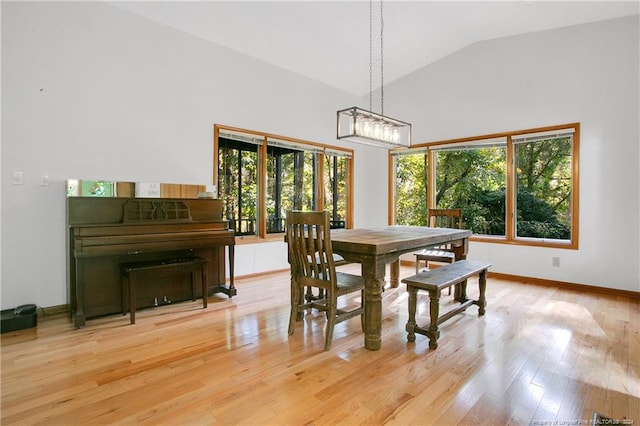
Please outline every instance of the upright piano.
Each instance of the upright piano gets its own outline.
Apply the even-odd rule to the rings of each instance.
[[[221,292],[231,297],[237,294],[233,282],[234,258],[234,233],[222,217],[223,205],[220,199],[131,198],[67,197],[68,244],[68,295],[71,315],[75,328],[84,327],[87,319],[122,312],[122,265],[134,262],[143,262],[197,256],[207,259],[208,295]],[[161,278],[139,285],[136,292],[136,305],[141,308],[192,299],[190,276]],[[225,251],[229,253],[229,285],[226,284],[225,261]],[[196,289],[196,297],[202,297],[201,290]]]

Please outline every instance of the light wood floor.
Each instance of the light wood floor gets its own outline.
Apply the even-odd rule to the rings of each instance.
[[[212,424],[281,425],[389,424],[393,425],[462,424],[589,424],[595,411],[628,423],[640,424],[640,312],[638,300],[493,279],[487,281],[487,315],[478,318],[476,306],[442,324],[438,350],[429,351],[427,337],[418,335],[415,343],[406,342],[407,297],[404,286],[383,293],[382,350],[365,351],[358,317],[337,325],[332,350],[323,352],[323,316],[312,310],[296,328],[294,336],[288,337],[289,293],[288,273],[277,273],[238,281],[238,295],[231,299],[221,296],[209,297],[209,309],[203,310],[200,301],[138,311],[136,325],[129,325],[128,317],[117,315],[88,321],[86,327],[76,331],[66,316],[40,319],[37,329],[2,334],[1,425],[74,425],[119,424],[189,425]],[[420,297],[419,313],[427,313],[426,295]],[[477,279],[469,283],[469,296],[477,295]],[[402,267],[401,274],[412,275],[412,267]]]

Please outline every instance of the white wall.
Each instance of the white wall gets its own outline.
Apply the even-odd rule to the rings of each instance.
[[[221,123],[335,145],[335,111],[358,103],[360,99],[308,79],[179,32],[101,2],[2,2],[2,249],[1,278],[3,310],[26,302],[51,307],[67,303],[65,253],[65,179],[72,178],[212,184],[213,150],[213,123]],[[274,243],[255,246],[238,246],[236,275],[287,267],[284,243]],[[11,185],[14,171],[24,172],[24,185]],[[365,180],[358,178],[363,168],[356,167],[356,190],[362,194]],[[51,178],[52,186],[39,186],[43,174]]]
[[[391,85],[385,90],[386,104],[395,107],[389,114],[414,122],[414,141],[425,142],[575,122],[581,122],[580,149],[580,181],[579,250],[563,250],[506,245],[471,243],[469,257],[485,259],[493,263],[492,270],[497,272],[635,291],[640,291],[639,162],[639,28],[637,16],[477,43],[459,51]],[[552,256],[560,256],[560,268],[551,267]]]
[[[226,124],[335,145],[335,110],[359,103],[350,95],[144,19],[102,2],[2,2],[2,191],[1,304],[3,309],[27,302],[49,307],[66,303],[64,179],[72,178],[211,184],[213,123]],[[418,142],[578,121],[582,122],[580,251],[566,251],[483,244],[471,245],[471,257],[488,258],[499,272],[638,291],[638,195],[638,21],[622,20],[478,43],[389,86],[385,93],[388,114],[414,123],[414,140]],[[355,226],[383,226],[387,219],[387,156],[384,150],[355,145]],[[237,246],[236,276],[287,267],[284,243]],[[24,185],[11,185],[13,171],[24,172]],[[605,206],[626,206],[613,220]],[[561,256],[561,268],[551,268],[551,256]],[[52,186],[39,186],[42,175],[52,178]]]

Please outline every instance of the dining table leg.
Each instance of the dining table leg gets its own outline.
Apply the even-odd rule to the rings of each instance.
[[[379,350],[381,347],[381,324],[382,302],[382,288],[384,284],[386,265],[384,261],[373,259],[362,262],[361,266],[362,270],[362,275],[365,280],[365,317],[364,321],[365,327],[365,348],[369,350]]]
[[[395,261],[390,263],[390,288],[397,288],[399,285],[400,260],[399,259]]]

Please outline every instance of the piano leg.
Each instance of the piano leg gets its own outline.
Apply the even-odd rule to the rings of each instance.
[[[209,288],[209,294],[213,294],[221,292],[231,297],[237,294],[237,291],[234,285],[234,245],[232,244],[227,246],[229,253],[229,287],[223,284],[214,286]]]
[[[74,326],[77,330],[78,329],[86,325],[86,319],[84,313],[80,311],[76,311],[75,315],[74,316]]]
[[[76,266],[76,278],[75,293],[76,301],[75,312],[73,316],[74,326],[77,330],[78,329],[86,325],[86,319],[84,311],[84,285],[78,285],[77,283],[81,282],[82,278],[84,275],[84,266],[82,261],[77,261]]]
[[[234,246],[233,244],[228,246],[229,256],[229,273],[230,277],[229,292],[229,297],[233,297],[232,296],[237,294],[234,284]]]

